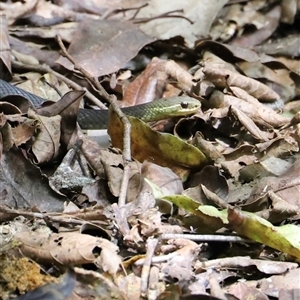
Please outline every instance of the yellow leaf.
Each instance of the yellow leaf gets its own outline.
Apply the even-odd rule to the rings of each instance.
[[[139,119],[132,117],[128,117],[131,124],[131,152],[133,157],[141,162],[147,160],[163,166],[172,168],[176,167],[199,168],[207,163],[207,157],[197,148],[170,134],[153,131],[149,126]],[[123,149],[123,125],[114,112],[111,111],[108,130],[113,146],[118,148]]]

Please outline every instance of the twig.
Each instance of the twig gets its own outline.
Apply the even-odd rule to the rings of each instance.
[[[161,240],[178,239],[187,239],[195,241],[206,242],[235,242],[252,243],[256,243],[255,241],[239,237],[240,236],[228,235],[211,235],[205,234],[207,235],[199,234],[162,234],[160,237]]]
[[[69,216],[65,214],[61,216],[52,216],[49,214],[40,213],[36,212],[30,212],[28,211],[11,209],[3,206],[0,206],[0,212],[12,215],[12,217],[21,216],[28,217],[26,218],[42,219],[46,221],[46,222],[50,222],[69,225],[82,225],[87,223],[87,221],[85,220],[81,220],[75,217]]]
[[[20,62],[16,61],[12,61],[12,66],[18,68],[28,70],[30,70],[42,73],[48,73],[52,74],[62,81],[75,90],[83,90],[83,88],[79,85],[73,81],[69,79],[57,72],[52,69],[47,65],[46,64],[40,65],[24,64]],[[89,100],[100,108],[103,109],[107,109],[107,107],[97,98],[90,92],[88,90],[84,89],[86,93],[85,95]]]
[[[124,8],[120,9],[115,9],[107,10],[101,17],[102,20],[107,19],[108,19],[112,16],[116,16],[116,14],[121,13],[125,14],[128,11],[136,10],[135,14],[134,15],[130,20],[134,19],[135,17],[141,9],[149,5],[150,4],[146,3],[137,7]]]
[[[148,281],[150,272],[150,268],[155,249],[159,240],[152,238],[148,238],[147,243],[147,251],[146,255],[142,269],[141,276],[141,294],[144,298],[147,294],[148,286]]]
[[[176,12],[183,13],[183,10],[173,10],[175,11],[170,11],[150,18],[147,18],[135,19],[132,21],[136,24],[144,23],[149,22],[153,20],[167,18],[179,18],[183,19],[187,21],[191,24],[193,24],[193,21],[192,21],[186,17],[181,15],[173,15],[173,13],[178,13]]]
[[[169,260],[177,255],[176,252],[173,252],[166,255],[164,255],[156,256],[152,257],[151,263],[156,264],[164,262]],[[136,266],[140,266],[144,265],[146,258],[142,258],[135,261],[134,265]]]
[[[124,206],[126,202],[126,197],[129,178],[128,174],[130,171],[131,151],[130,136],[131,128],[131,124],[126,116],[117,105],[115,95],[109,95],[106,91],[96,78],[95,78],[87,71],[83,68],[78,65],[67,51],[62,41],[61,37],[57,34],[57,40],[60,47],[62,51],[62,55],[63,55],[74,65],[74,69],[77,70],[86,77],[86,79],[90,81],[98,91],[99,95],[106,99],[118,116],[123,124],[124,128],[123,143],[123,149],[124,171],[124,176],[122,177],[122,181],[120,191],[119,199],[118,203],[120,207]]]

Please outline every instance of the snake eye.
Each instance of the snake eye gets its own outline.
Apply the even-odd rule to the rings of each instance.
[[[186,102],[181,102],[181,104],[180,104],[183,109],[188,108],[188,103]]]

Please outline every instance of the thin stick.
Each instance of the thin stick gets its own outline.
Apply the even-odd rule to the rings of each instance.
[[[61,37],[57,34],[57,40],[60,47],[62,51],[62,55],[63,55],[74,65],[74,69],[77,70],[87,78],[96,88],[100,96],[102,96],[109,103],[120,119],[124,126],[123,145],[124,172],[125,176],[122,177],[122,181],[120,191],[119,199],[118,203],[121,208],[126,202],[126,197],[128,185],[129,177],[125,175],[130,172],[130,168],[129,163],[131,160],[131,147],[130,138],[131,128],[131,124],[126,116],[117,105],[115,95],[109,95],[106,91],[96,78],[95,78],[88,72],[83,68],[78,65],[67,51],[62,41]]]
[[[147,250],[146,255],[142,269],[141,278],[141,294],[144,298],[147,294],[148,286],[148,282],[150,271],[151,264],[155,249],[158,243],[158,239],[152,238],[148,238],[147,243]]]
[[[230,235],[213,235],[205,234],[207,235],[199,234],[162,234],[160,237],[161,240],[165,240],[182,238],[201,242],[231,242],[252,243],[256,243],[255,241],[248,239],[242,238],[238,236]]]
[[[41,73],[48,73],[52,74],[71,87],[75,90],[83,90],[83,88],[79,85],[73,81],[67,78],[59,73],[55,71],[49,66],[45,64],[41,65],[24,64],[20,62],[16,61],[12,61],[12,65],[13,67],[22,69],[35,71]],[[89,100],[100,108],[103,109],[107,109],[107,107],[97,98],[90,92],[88,90],[84,89],[86,93],[85,95]]]

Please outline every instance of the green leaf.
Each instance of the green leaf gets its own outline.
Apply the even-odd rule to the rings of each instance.
[[[157,164],[172,168],[178,166],[190,168],[199,168],[207,163],[207,158],[199,149],[170,134],[157,132],[153,130],[144,122],[134,117],[128,117],[131,124],[131,150],[132,156],[141,162],[148,160]],[[123,149],[123,125],[118,118],[115,113],[112,112],[110,116],[109,127],[109,132],[113,146],[118,148]]]
[[[264,244],[275,249],[276,249],[300,259],[300,228],[295,225],[289,224],[278,227],[274,225],[266,220],[252,213],[239,211],[234,209],[229,209],[228,212],[229,227],[235,231],[239,234],[247,237],[253,240]]]

